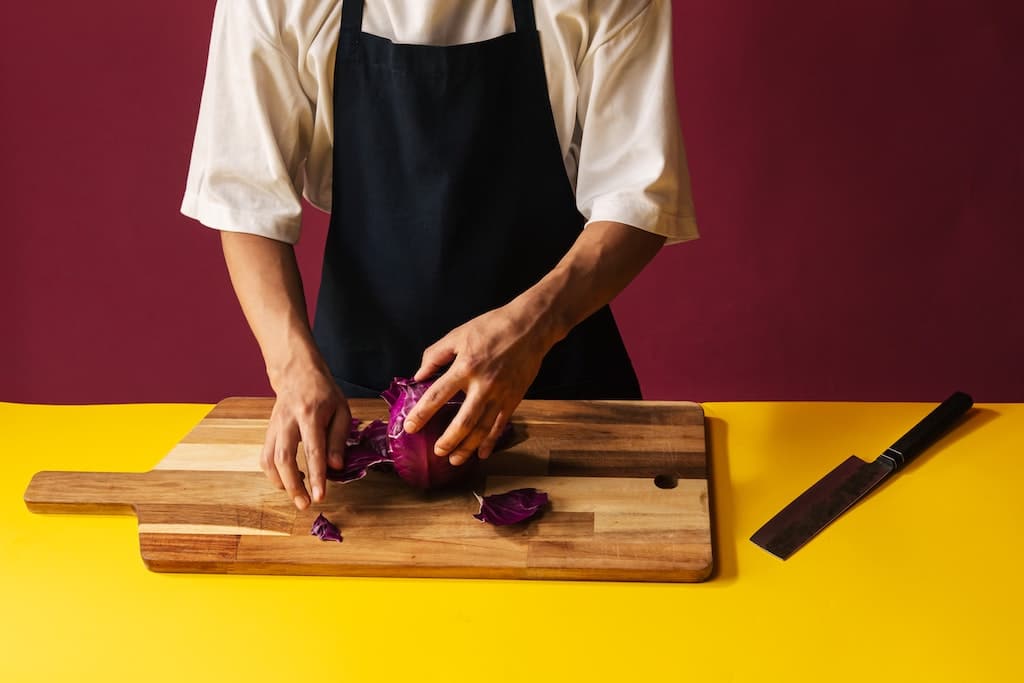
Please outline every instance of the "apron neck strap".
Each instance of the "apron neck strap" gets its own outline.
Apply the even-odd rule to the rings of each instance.
[[[533,0],[512,0],[513,11],[515,22],[515,29],[517,33],[536,32],[536,23],[533,4]]]
[[[347,41],[350,45],[356,43],[362,30],[362,24],[364,4],[364,0],[343,0],[342,5],[341,28],[341,36],[348,39]]]

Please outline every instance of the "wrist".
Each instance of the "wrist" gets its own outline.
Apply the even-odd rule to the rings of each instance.
[[[517,323],[517,327],[541,344],[545,353],[568,334],[573,326],[569,312],[564,302],[565,275],[557,269],[550,273],[540,282],[522,294],[509,304]]]
[[[264,353],[267,376],[276,394],[292,379],[312,372],[329,373],[326,364],[311,338],[307,338],[300,335],[286,340]]]

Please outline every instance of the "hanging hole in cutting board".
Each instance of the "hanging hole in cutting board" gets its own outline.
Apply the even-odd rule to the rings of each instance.
[[[678,483],[678,479],[676,476],[667,474],[661,474],[654,477],[654,483],[658,488],[665,489],[672,489],[677,487]]]

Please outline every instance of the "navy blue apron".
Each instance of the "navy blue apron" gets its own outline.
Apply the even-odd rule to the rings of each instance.
[[[314,337],[341,389],[350,397],[377,396],[395,376],[410,376],[419,366],[424,349],[464,322],[511,301],[546,275],[569,250],[584,226],[564,164],[549,99],[540,43],[531,0],[512,0],[516,32],[480,42],[450,46],[400,44],[362,32],[363,0],[344,0],[334,75],[333,204],[314,325]],[[526,398],[593,399],[640,399],[639,385],[609,307],[604,307],[579,325],[549,352]]]

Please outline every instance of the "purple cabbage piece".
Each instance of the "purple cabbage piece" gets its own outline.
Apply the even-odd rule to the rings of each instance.
[[[317,517],[312,526],[310,534],[316,536],[323,541],[331,541],[342,542],[343,540],[338,527],[332,523],[321,513]]]
[[[346,483],[365,477],[369,468],[392,464],[392,459],[387,444],[387,425],[379,420],[372,421],[365,429],[359,430],[360,421],[353,418],[351,431],[347,440],[343,466],[340,471],[327,467],[326,479]]]
[[[496,494],[482,497],[474,493],[480,503],[480,511],[473,516],[478,520],[498,526],[509,525],[524,521],[533,517],[549,502],[548,494],[533,488],[520,488],[501,494]]]
[[[457,466],[452,465],[448,458],[435,455],[434,446],[458,412],[465,397],[461,392],[440,408],[430,420],[416,434],[407,434],[404,429],[404,421],[432,383],[432,381],[417,382],[396,377],[389,389],[381,395],[391,409],[387,430],[387,442],[395,469],[398,475],[410,485],[423,490],[440,488],[458,483],[472,474],[478,461],[475,454],[464,464]]]

